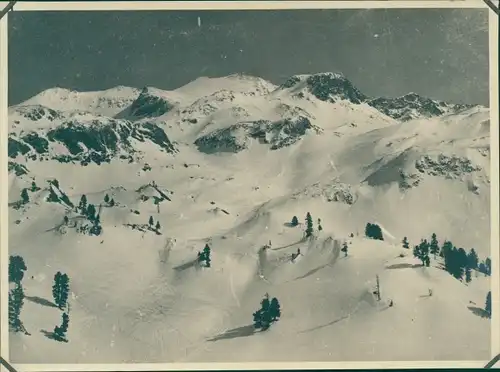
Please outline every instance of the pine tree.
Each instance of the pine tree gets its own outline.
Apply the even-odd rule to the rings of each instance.
[[[104,202],[108,204],[110,201],[109,195],[107,193],[104,198]]]
[[[402,244],[403,248],[408,249],[409,249],[409,243],[407,237],[405,236],[402,241]]]
[[[87,213],[87,199],[86,195],[82,195],[78,206],[82,214],[86,215]]]
[[[27,333],[24,328],[24,326],[20,318],[21,311],[24,304],[24,300],[25,296],[21,283],[16,283],[16,286],[9,292],[8,305],[9,314],[8,315],[9,325],[9,329],[13,332],[19,332],[24,330],[26,334]]]
[[[277,298],[275,297],[271,300],[269,310],[271,319],[273,322],[278,320],[281,316],[281,313],[280,304]]]
[[[486,274],[489,276],[491,276],[491,260],[488,256],[488,258],[486,258],[485,262]]]
[[[154,223],[154,220],[152,216],[150,216],[149,221],[149,226],[151,226],[152,227]]]
[[[322,225],[318,225],[318,231],[322,231],[323,230]]]
[[[382,230],[379,225],[375,224],[367,223],[366,227],[365,228],[365,236],[372,239],[379,240],[384,240],[382,232]]]
[[[434,257],[436,260],[436,256],[439,254],[439,245],[436,234],[434,233],[433,233],[431,238],[430,247],[430,253],[435,256]]]
[[[32,181],[31,186],[31,191],[34,192],[39,191],[40,189],[37,185],[35,181]]]
[[[54,283],[52,291],[53,293],[54,302],[61,310],[65,307],[67,303],[69,292],[69,278],[67,274],[63,274],[58,271],[55,275],[54,279]]]
[[[298,226],[299,222],[297,216],[293,216],[292,220],[291,221],[291,226],[296,227],[294,226]]]
[[[24,273],[27,269],[26,265],[23,258],[20,256],[10,256],[9,259],[9,267],[8,271],[9,275],[9,282],[20,284],[24,276]]]
[[[492,314],[491,303],[491,291],[489,291],[486,298],[485,309],[485,311],[489,318]]]
[[[69,221],[69,218],[65,215],[63,219],[64,220],[64,224],[67,225],[68,225]]]
[[[306,229],[305,234],[306,232],[306,237],[311,237],[313,234],[313,222],[311,214],[308,212],[307,211],[306,218]]]
[[[67,313],[63,313],[62,316],[62,322],[61,326],[57,326],[54,328],[53,335],[54,339],[58,341],[68,342],[66,338],[66,333],[69,327],[69,317]]]
[[[468,262],[469,267],[474,270],[478,268],[479,260],[478,256],[474,248],[472,248],[468,254],[467,256]]]
[[[93,221],[95,219],[96,211],[95,206],[93,204],[89,204],[87,208],[86,215],[87,216],[89,220]]]
[[[465,277],[466,283],[470,283],[472,280],[472,275],[471,275],[472,273],[471,268],[468,266],[466,266],[465,271]]]
[[[345,258],[348,254],[348,247],[347,242],[344,242],[341,251],[344,252],[345,256]]]
[[[23,204],[27,204],[30,201],[28,193],[26,188],[23,188],[21,192],[21,199],[23,203]]]
[[[115,202],[113,198],[112,198],[109,203],[109,206],[113,207],[114,205],[115,207]]]
[[[211,260],[210,253],[211,255],[211,250],[208,244],[205,245],[202,255],[205,262],[205,266],[207,267],[211,267]]]
[[[156,231],[159,231],[161,227],[160,223],[158,222],[160,221],[157,221],[156,226]]]
[[[257,311],[253,314],[254,323],[254,327],[258,329],[262,329],[263,331],[267,330],[270,326],[272,322],[271,309],[271,304],[267,293],[265,297],[261,302],[261,309]]]
[[[427,267],[431,266],[430,265],[430,259],[428,255],[426,257],[425,255],[424,261],[424,265]]]

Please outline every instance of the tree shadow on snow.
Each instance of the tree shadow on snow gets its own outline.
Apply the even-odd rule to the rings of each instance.
[[[190,261],[181,265],[174,267],[173,269],[177,271],[183,271],[192,267],[196,266],[196,265],[198,261],[196,259],[191,261]]]
[[[46,336],[44,337],[46,337],[52,340],[56,340],[54,333],[49,331],[43,330],[39,331]]]
[[[330,326],[340,322],[348,318],[348,316],[344,316],[344,317],[339,318],[328,323],[318,326],[301,331],[298,333],[306,333],[310,332]]]
[[[405,263],[401,263],[399,264],[395,264],[388,266],[386,266],[386,269],[401,269],[414,268],[418,268],[423,266],[420,264],[413,264]]]
[[[245,326],[239,327],[232,329],[229,330],[208,340],[208,341],[213,342],[226,339],[232,339],[242,337],[246,337],[251,336],[256,333],[256,330],[253,325],[247,325]]]
[[[490,317],[488,313],[483,309],[475,306],[468,306],[468,308],[473,314],[482,318],[488,318]]]
[[[43,298],[36,296],[26,296],[25,298],[29,301],[44,306],[57,308],[57,305],[56,305],[52,302]]]
[[[306,278],[306,277],[310,276],[324,268],[330,266],[330,264],[325,264],[309,271],[303,275],[294,279],[294,281]]]

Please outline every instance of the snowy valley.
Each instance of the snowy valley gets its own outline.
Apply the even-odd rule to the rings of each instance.
[[[279,87],[260,78],[239,74],[218,78],[203,77],[170,92],[151,87],[139,89],[122,86],[99,92],[77,92],[59,88],[49,89],[9,109],[9,256],[23,258],[12,261],[11,302],[22,301],[22,309],[11,311],[10,360],[14,363],[60,363],[211,362],[485,360],[490,359],[490,327],[488,303],[490,287],[490,145],[489,108],[442,102],[413,93],[397,98],[368,97],[339,72],[292,76]],[[260,305],[267,292],[271,304]]]

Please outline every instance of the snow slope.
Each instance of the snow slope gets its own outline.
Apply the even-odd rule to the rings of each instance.
[[[449,238],[457,247],[475,248],[482,260],[489,256],[489,166],[489,109],[476,106],[401,122],[369,104],[369,100],[339,73],[292,77],[290,82],[279,88],[259,78],[235,75],[223,78],[201,78],[177,90],[117,88],[103,92],[81,93],[51,89],[10,110],[9,202],[13,205],[34,179],[40,190],[29,192],[30,201],[18,209],[9,208],[9,253],[23,256],[28,267],[23,284],[27,297],[21,317],[31,335],[10,334],[11,362],[15,363],[103,363],[140,362],[489,360],[490,322],[480,316],[489,287],[489,278],[476,272],[470,284],[460,282],[441,269],[440,257],[424,268],[400,242],[405,235],[412,245],[436,232],[440,243]],[[45,337],[60,321],[61,311],[51,305],[53,276],[58,270],[67,273],[71,281],[69,343],[60,343]],[[103,234],[97,237],[76,232],[87,220],[64,202],[46,202],[50,191],[67,197],[77,206],[82,195],[99,208]],[[252,317],[266,291],[282,304],[282,319],[264,333],[253,332]],[[316,228],[319,217],[323,228],[312,240],[303,240],[305,213],[311,212]],[[200,268],[192,262],[207,243],[212,247],[212,268]],[[367,222],[381,224],[386,241],[374,241],[363,236]],[[161,225],[161,236],[146,228],[150,216]],[[381,302],[373,294],[377,274],[381,285]],[[302,224],[293,228],[288,223],[295,214]],[[339,250],[345,240],[350,245],[347,257]],[[104,195],[112,197],[116,206],[106,206]],[[289,260],[299,247],[302,254],[293,263]],[[271,248],[261,250],[271,240]]]

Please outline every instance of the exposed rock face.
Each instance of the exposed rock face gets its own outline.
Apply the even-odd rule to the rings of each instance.
[[[47,131],[31,132],[18,137],[13,134],[9,135],[8,144],[8,155],[12,160],[22,154],[36,160],[36,154],[65,162],[80,162],[85,165],[92,162],[98,164],[111,161],[112,158],[125,153],[133,155],[136,151],[133,145],[133,140],[144,142],[148,141],[156,145],[163,151],[170,153],[177,151],[163,130],[155,124],[150,122],[136,123],[131,123],[127,121],[114,119],[94,120],[90,123],[83,123],[77,120],[68,120],[55,128]],[[56,143],[63,145],[69,154],[51,152],[50,146]]]
[[[226,128],[216,130],[198,138],[195,142],[199,150],[206,153],[225,152],[231,152],[235,153],[243,150],[247,148],[250,139],[256,139],[261,143],[270,145],[271,150],[276,150],[293,144],[298,141],[306,134],[307,130],[311,130],[317,133],[321,132],[320,128],[311,124],[308,118],[300,116],[293,119],[284,119],[279,121],[273,122],[266,120],[261,120],[250,122],[242,122]]]
[[[303,197],[324,198],[328,202],[336,202],[351,205],[355,203],[357,199],[357,195],[355,191],[351,185],[340,182],[334,180],[327,183],[316,183],[299,192],[293,195],[297,198]]]
[[[131,104],[130,108],[130,112],[132,116],[140,118],[148,118],[157,117],[165,114],[172,110],[175,106],[175,104],[170,102],[166,99],[155,94],[149,88],[144,88],[139,95],[135,101]]]
[[[448,156],[440,153],[439,155],[432,157],[428,155],[423,156],[415,162],[415,167],[419,172],[433,176],[439,176],[451,179],[462,179],[467,174],[482,170],[482,167],[473,164],[468,158],[455,156],[456,155]]]
[[[472,107],[475,105],[452,104],[441,101],[433,100],[429,98],[423,97],[415,93],[409,93],[409,94],[396,98],[377,98],[367,101],[368,104],[385,114],[395,119],[403,121],[408,121],[413,119],[422,117],[427,118],[440,116],[449,113],[455,113]]]

